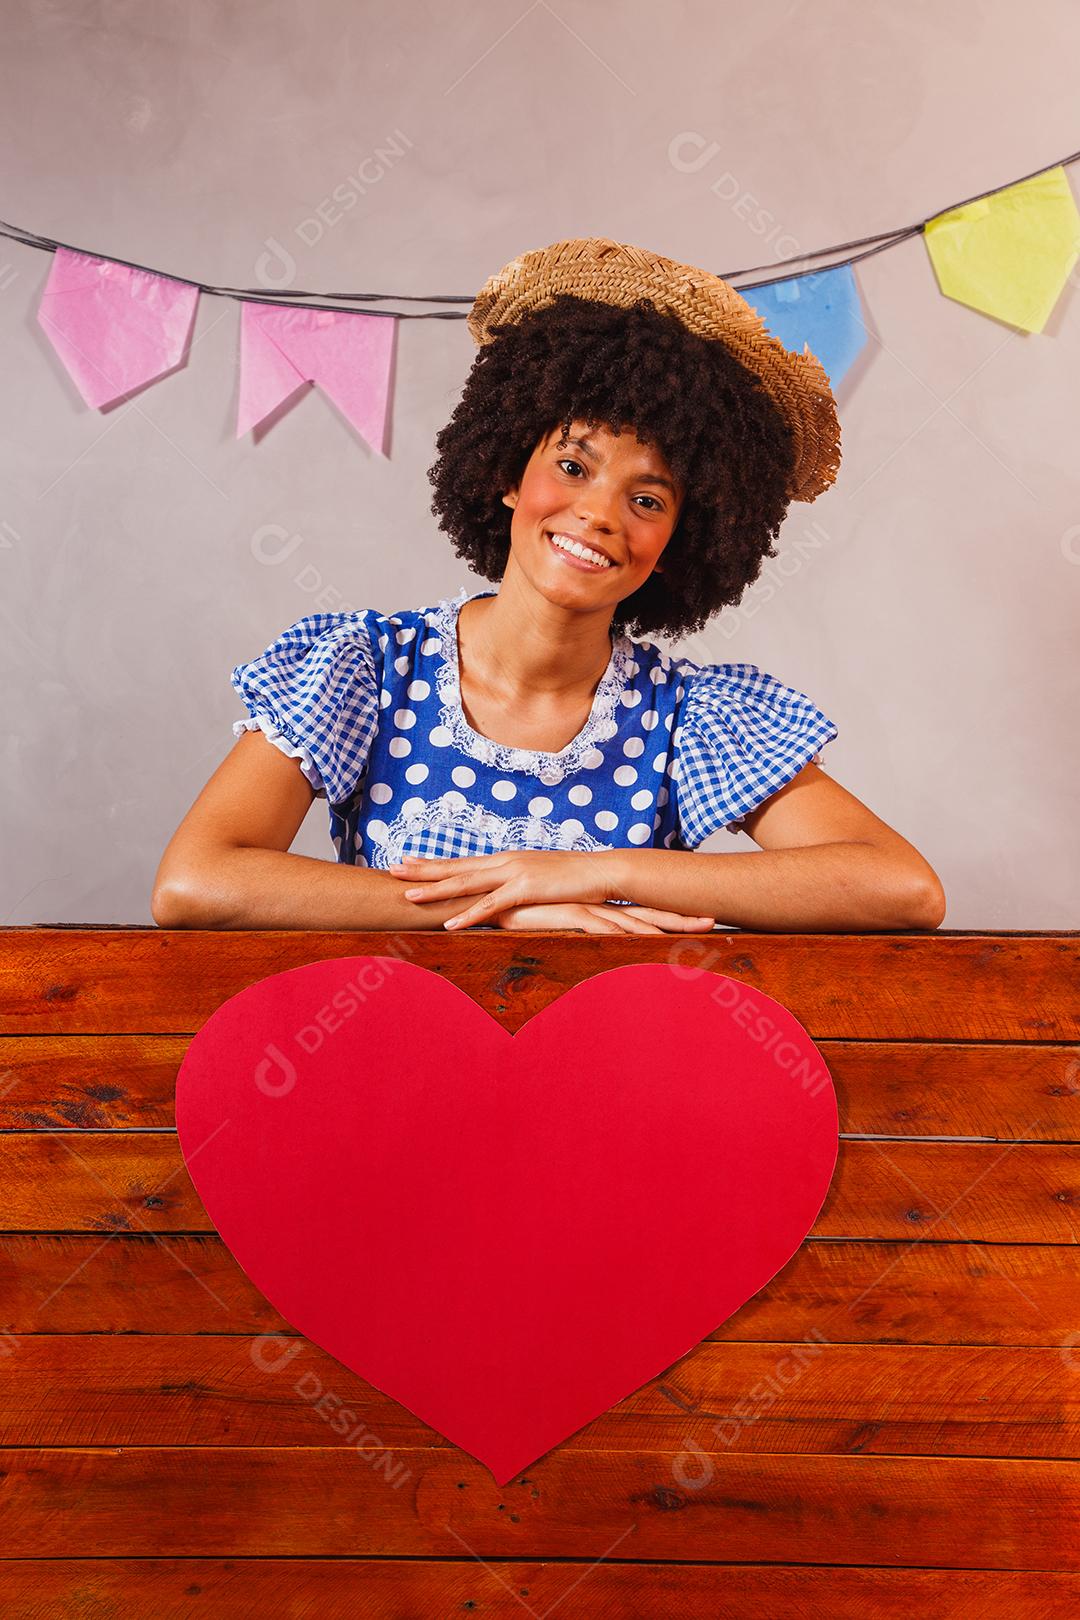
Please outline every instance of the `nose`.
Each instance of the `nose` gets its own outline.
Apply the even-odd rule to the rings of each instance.
[[[592,528],[609,532],[613,526],[615,501],[614,495],[607,495],[595,482],[588,491],[582,491],[575,503],[575,514],[579,522]]]

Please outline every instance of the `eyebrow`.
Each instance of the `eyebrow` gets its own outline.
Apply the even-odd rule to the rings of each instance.
[[[642,473],[634,476],[632,481],[664,486],[671,492],[672,496],[677,498],[677,490],[671,480],[663,476],[646,473]],[[596,459],[595,452],[587,439],[571,437],[566,442],[579,448],[592,459]]]

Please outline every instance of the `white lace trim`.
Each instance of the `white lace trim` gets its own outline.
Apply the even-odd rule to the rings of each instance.
[[[464,832],[472,835],[496,853],[506,850],[530,849],[592,851],[609,850],[612,846],[595,838],[585,830],[576,833],[551,818],[523,816],[507,818],[486,810],[480,805],[462,803],[461,795],[451,792],[412,811],[403,811],[389,823],[382,838],[377,839],[369,832],[374,867],[386,867],[401,857],[408,839],[422,832],[443,833],[452,840]]]
[[[614,636],[608,665],[597,687],[589,717],[579,734],[558,752],[524,749],[498,743],[482,736],[469,725],[461,705],[458,668],[457,617],[464,600],[491,592],[469,593],[464,585],[454,597],[445,598],[430,612],[427,620],[442,646],[436,662],[436,683],[440,704],[440,724],[448,730],[455,746],[463,753],[501,770],[516,770],[537,776],[547,786],[580,769],[587,755],[616,733],[618,726],[613,714],[631,675],[635,649],[632,640],[624,634]]]

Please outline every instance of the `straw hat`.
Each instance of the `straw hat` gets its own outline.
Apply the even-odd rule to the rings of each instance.
[[[478,346],[494,340],[491,328],[498,323],[514,323],[565,293],[626,308],[646,296],[660,309],[674,315],[693,333],[722,342],[740,363],[758,376],[792,429],[796,456],[788,498],[810,502],[835,482],[840,460],[840,430],[835,403],[824,367],[805,344],[802,355],[789,350],[767,331],[763,319],[730,284],[711,272],[688,266],[643,249],[604,238],[567,239],[519,256],[487,280],[475,300],[466,321]]]

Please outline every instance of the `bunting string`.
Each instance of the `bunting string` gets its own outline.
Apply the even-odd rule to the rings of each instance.
[[[472,305],[475,295],[436,294],[432,295],[339,292],[331,293],[297,290],[218,286],[82,248],[0,221],[0,235],[50,253],[60,247],[146,273],[167,277],[206,295],[267,304],[288,303],[290,307],[333,310],[336,306],[327,302],[301,303],[296,300],[341,300],[341,312],[352,312],[352,306],[359,303],[395,301]],[[991,196],[997,192],[1060,167],[1065,168],[1080,160],[1080,150],[1017,179],[950,205],[912,225],[774,261],[769,264],[716,273],[734,285],[739,277],[820,258],[873,244],[866,253],[833,261],[827,268],[838,269],[885,250],[925,230],[931,220]],[[468,311],[439,311],[417,312],[373,311],[369,313],[406,319],[421,318],[467,319]],[[794,280],[817,272],[809,268],[773,280]],[[771,280],[754,286],[772,285]]]
[[[236,437],[252,431],[309,385],[317,385],[361,436],[383,456],[397,320],[411,319],[465,320],[469,309],[447,307],[425,310],[368,307],[380,304],[473,305],[473,295],[315,292],[298,289],[221,286],[163,272],[131,260],[109,258],[0,220],[0,236],[54,255],[36,318],[87,405],[104,409],[181,367],[187,356],[198,298],[204,294],[241,304],[239,386]],[[722,273],[756,311],[768,332],[789,350],[819,359],[834,390],[867,345],[869,329],[853,266],[921,234],[942,295],[1028,333],[1041,333],[1080,255],[1080,216],[1064,170],[1080,159],[1080,151],[999,188],[977,194],[917,223],[761,265]],[[749,279],[766,270],[779,272],[760,280]]]

